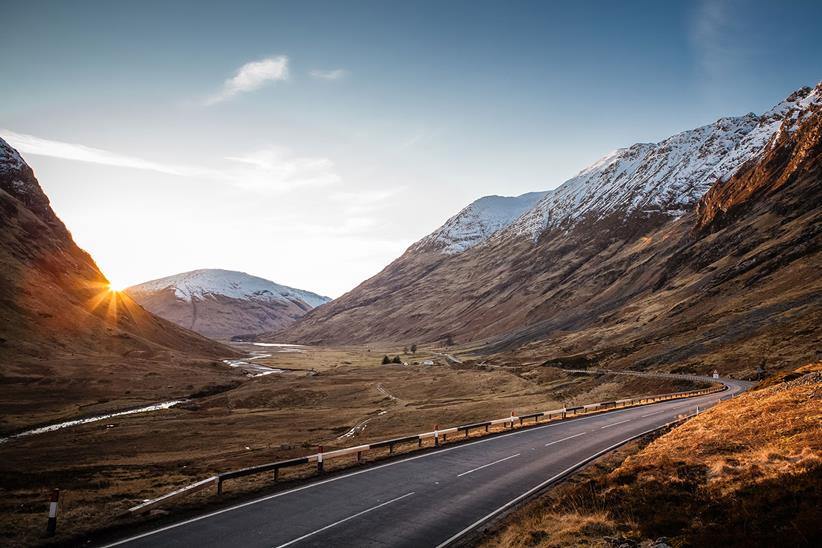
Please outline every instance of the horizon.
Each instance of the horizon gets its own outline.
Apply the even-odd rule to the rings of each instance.
[[[201,268],[231,269],[335,298],[369,278],[472,201],[487,195],[511,196],[552,189],[611,151],[638,142],[654,142],[723,117],[763,112],[801,87],[816,84],[822,76],[821,39],[815,29],[822,7],[814,2],[794,2],[789,8],[761,2],[602,4],[547,6],[530,3],[513,13],[491,3],[391,5],[365,3],[356,11],[330,3],[259,5],[241,12],[216,5],[177,4],[156,18],[156,10],[107,6],[103,3],[29,5],[10,1],[4,11],[15,24],[3,34],[0,64],[11,77],[0,84],[0,132],[33,168],[58,215],[115,285],[124,287]],[[791,24],[791,33],[762,33],[763,28]],[[615,29],[608,12],[619,13],[622,24]]]

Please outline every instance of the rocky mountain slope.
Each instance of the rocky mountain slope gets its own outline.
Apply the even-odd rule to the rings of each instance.
[[[0,374],[3,378],[0,406],[3,410],[0,430],[14,427],[20,416],[37,423],[37,412],[45,419],[79,412],[81,406],[123,395],[128,389],[127,401],[140,402],[142,392],[153,401],[167,394],[180,394],[226,376],[217,369],[216,358],[234,355],[233,350],[150,314],[124,294],[112,292],[105,277],[88,254],[76,245],[67,229],[53,211],[32,170],[15,150],[0,139]],[[14,399],[5,397],[7,391],[14,391]]]
[[[273,331],[286,327],[312,309],[331,300],[327,297],[277,284],[268,280],[240,272],[216,269],[202,269],[162,278],[127,288],[125,292],[152,313],[211,338],[227,340],[233,337]]]
[[[442,253],[442,249],[414,246],[382,272],[329,305],[309,314],[279,336],[296,342],[441,341],[447,338],[503,356],[514,350],[541,359],[567,358],[616,366],[634,364],[648,367],[681,366],[705,369],[728,358],[762,360],[763,350],[774,362],[812,355],[817,342],[813,324],[820,319],[819,182],[817,157],[820,87],[800,89],[765,115],[725,119],[652,145],[639,144],[612,154],[542,198],[533,208],[485,241],[461,253]]]
[[[546,192],[533,192],[514,197],[494,196],[487,196],[474,201],[449,220],[441,227],[415,244],[412,248],[415,252],[430,250],[439,250],[447,254],[460,253],[485,241],[498,231],[508,226],[545,196]]]

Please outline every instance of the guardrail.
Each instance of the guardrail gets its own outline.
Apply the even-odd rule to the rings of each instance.
[[[273,471],[273,480],[277,481],[280,469],[302,466],[312,463],[317,463],[317,474],[323,474],[325,460],[356,454],[358,463],[362,461],[362,454],[367,451],[389,448],[389,455],[393,454],[397,445],[415,443],[421,448],[425,440],[433,439],[435,448],[446,442],[448,435],[462,432],[467,439],[471,430],[484,428],[487,433],[490,427],[501,425],[505,428],[514,428],[517,421],[523,428],[525,420],[534,419],[532,426],[539,423],[540,419],[544,417],[548,420],[564,420],[570,417],[596,412],[605,412],[619,408],[638,406],[675,399],[681,399],[719,392],[729,389],[725,384],[703,389],[625,399],[557,409],[521,415],[515,415],[513,411],[509,417],[467,424],[441,429],[437,425],[433,431],[346,448],[338,449],[325,452],[321,446],[317,453],[303,457],[258,465],[221,473],[181,488],[155,499],[145,501],[129,509],[127,513],[136,513],[145,512],[175,499],[215,485],[217,495],[222,494],[224,481]],[[695,377],[694,380],[708,383],[708,379]]]

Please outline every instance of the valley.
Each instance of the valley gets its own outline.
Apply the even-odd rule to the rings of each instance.
[[[10,440],[0,445],[0,481],[14,502],[0,507],[3,534],[8,541],[27,543],[38,538],[43,493],[60,486],[63,496],[61,537],[67,539],[105,524],[124,524],[117,516],[143,499],[155,497],[219,471],[301,456],[315,451],[318,444],[329,450],[430,430],[436,424],[446,426],[505,416],[515,410],[522,412],[689,389],[693,383],[673,380],[614,376],[571,375],[553,367],[483,359],[453,348],[446,350],[464,362],[454,366],[439,356],[444,348],[422,347],[413,355],[404,355],[402,347],[301,347],[299,352],[270,350],[280,347],[234,344],[239,353],[264,351],[271,356],[256,358],[253,363],[283,371],[262,376],[236,375],[226,385],[212,384],[173,407],[144,414],[125,415],[50,432]],[[232,496],[272,487],[265,477],[231,484]],[[182,501],[182,508],[212,503],[211,494]],[[408,365],[380,365],[382,355],[400,355]],[[106,407],[114,409],[134,403],[132,397],[108,402]],[[436,366],[410,365],[430,359]],[[235,369],[223,365],[224,371],[237,374]]]

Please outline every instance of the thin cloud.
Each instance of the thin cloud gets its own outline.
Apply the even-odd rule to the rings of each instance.
[[[299,156],[289,149],[284,147],[270,147],[239,156],[225,157],[228,160],[249,166],[251,168],[234,174],[239,186],[250,189],[276,191],[291,190],[298,188],[327,186],[340,182],[341,178],[336,172],[334,164],[329,158]]]
[[[167,164],[78,144],[45,139],[0,128],[0,136],[21,153],[30,154],[103,165],[145,170],[182,177],[206,179],[226,183],[242,189],[263,192],[281,193],[301,188],[327,186],[340,182],[341,178],[335,169],[334,163],[329,158],[301,156],[284,147],[270,147],[242,155],[226,157],[233,163],[223,169]]]
[[[749,57],[749,52],[738,38],[741,32],[744,36],[744,9],[731,0],[703,0],[696,8],[690,29],[690,39],[695,56],[696,65],[703,85],[710,86],[717,82],[732,79],[740,67],[746,63]]]
[[[132,156],[124,155],[101,149],[73,143],[45,139],[0,128],[0,134],[6,141],[20,152],[30,154],[72,160],[97,164],[153,171],[161,173],[182,176],[192,176],[215,175],[212,171],[203,169],[159,163]]]
[[[329,81],[338,80],[346,77],[349,73],[347,70],[339,68],[341,69],[325,70],[310,70],[309,75],[313,78],[319,80],[325,80]]]
[[[239,68],[235,76],[225,81],[220,92],[208,98],[204,102],[205,106],[213,105],[233,97],[241,93],[253,91],[258,89],[268,82],[287,80],[289,76],[288,57],[284,56],[277,56],[247,63]]]

